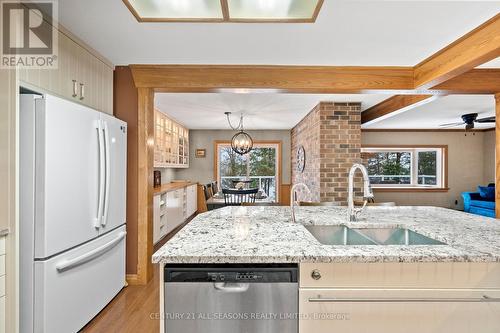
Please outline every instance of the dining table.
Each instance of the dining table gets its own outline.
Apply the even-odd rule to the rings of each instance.
[[[208,199],[206,201],[207,207],[211,207],[211,209],[215,209],[217,208],[224,207],[225,203],[224,194],[220,191]],[[268,196],[264,193],[260,194],[262,195],[257,195],[255,201],[256,203],[263,202],[271,202],[272,198]]]

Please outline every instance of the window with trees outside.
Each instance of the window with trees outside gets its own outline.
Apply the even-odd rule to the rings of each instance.
[[[258,188],[268,195],[267,201],[274,202],[278,200],[280,160],[280,143],[254,143],[253,149],[247,155],[240,155],[232,151],[230,143],[216,143],[217,179],[222,188],[234,188],[234,182],[240,180],[249,180],[248,188]]]
[[[362,156],[363,162],[367,168],[372,187],[387,188],[395,187],[402,188],[435,188],[443,189],[447,187],[446,172],[447,150],[446,146],[406,146],[402,147],[369,147],[362,148]]]

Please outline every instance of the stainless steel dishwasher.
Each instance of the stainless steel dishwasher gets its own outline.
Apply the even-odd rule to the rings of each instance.
[[[278,264],[262,265],[215,265],[167,265],[164,269],[165,329],[166,333],[274,333],[282,332],[293,333],[298,332],[298,288],[297,277],[298,269],[296,265],[282,265]]]

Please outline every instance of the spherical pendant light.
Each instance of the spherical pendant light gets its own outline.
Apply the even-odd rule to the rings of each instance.
[[[248,133],[244,132],[243,125],[243,113],[241,114],[240,119],[238,126],[232,126],[229,116],[231,115],[231,112],[225,112],[230,128],[238,131],[232,138],[231,143],[231,147],[233,151],[240,155],[244,155],[248,153],[252,150],[253,146],[253,141]]]
[[[231,142],[231,146],[232,150],[238,154],[243,155],[247,154],[248,153],[252,150],[253,146],[253,141],[251,137],[246,132],[242,131],[240,131],[233,136]]]

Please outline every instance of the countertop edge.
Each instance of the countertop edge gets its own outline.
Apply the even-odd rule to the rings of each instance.
[[[9,229],[7,228],[3,229],[1,229],[0,232],[0,237],[5,236],[9,234]]]
[[[183,188],[193,185],[197,185],[199,183],[195,182],[170,182],[172,183],[163,184],[162,186],[155,188],[153,188],[153,195],[157,195],[177,190]]]

